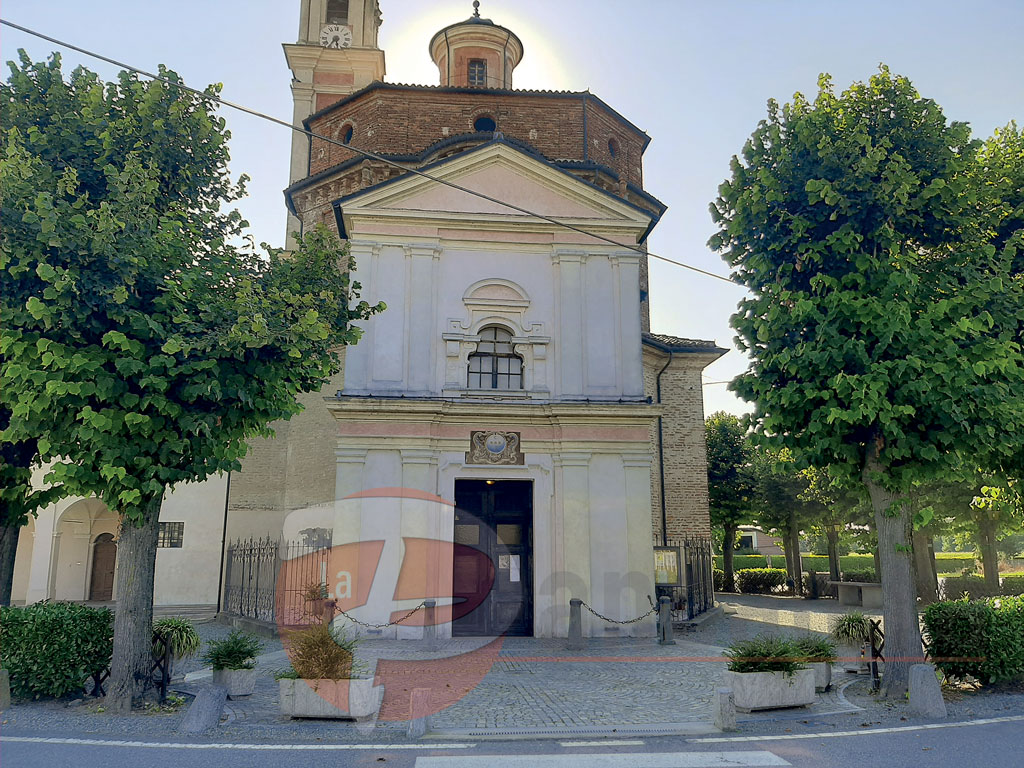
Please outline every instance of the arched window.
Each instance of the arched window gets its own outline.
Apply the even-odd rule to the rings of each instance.
[[[617,156],[619,149],[618,141],[614,138],[609,138],[608,143],[608,148],[610,156],[614,158]]]
[[[346,145],[350,143],[352,139],[354,134],[354,127],[350,124],[342,131],[342,141]]]
[[[507,330],[498,326],[489,326],[481,329],[477,351],[469,356],[468,375],[468,388],[473,389],[521,390],[523,378],[522,359],[513,352],[512,334]]]

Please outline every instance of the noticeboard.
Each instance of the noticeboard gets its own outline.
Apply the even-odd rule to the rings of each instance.
[[[654,550],[655,586],[682,586],[680,547],[656,546]]]

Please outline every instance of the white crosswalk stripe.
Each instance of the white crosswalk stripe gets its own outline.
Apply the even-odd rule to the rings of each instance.
[[[582,753],[555,755],[489,755],[429,757],[421,756],[416,759],[415,768],[727,768],[739,768],[763,766],[791,766],[789,762],[767,751],[720,751],[713,752],[638,753],[634,752],[593,754]]]

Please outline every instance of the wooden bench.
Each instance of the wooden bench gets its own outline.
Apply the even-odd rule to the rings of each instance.
[[[882,585],[878,583],[864,582],[852,582],[832,581],[828,582],[837,588],[838,602],[842,605],[850,605],[861,606],[865,608],[882,608]]]

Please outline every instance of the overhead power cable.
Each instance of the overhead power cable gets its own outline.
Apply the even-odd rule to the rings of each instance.
[[[148,78],[184,90],[221,105],[276,124],[315,139],[342,147],[366,158],[380,162],[453,189],[600,241],[619,247],[740,287],[742,286],[729,278],[646,250],[641,247],[619,242],[603,235],[589,231],[571,224],[496,198],[399,163],[385,156],[344,143],[339,140],[319,134],[244,105],[238,104],[95,52],[17,24],[5,19],[0,19],[1,24],[62,47],[105,62]]]

